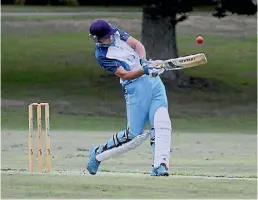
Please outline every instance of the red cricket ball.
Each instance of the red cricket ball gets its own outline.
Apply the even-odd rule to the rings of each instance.
[[[198,44],[202,44],[204,40],[202,36],[198,36],[196,39],[196,41]]]

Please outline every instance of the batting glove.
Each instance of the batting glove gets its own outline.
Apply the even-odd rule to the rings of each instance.
[[[146,60],[148,59],[142,58],[140,60],[141,67],[142,65],[143,67],[148,65],[148,66],[152,64],[152,59]]]
[[[152,77],[156,77],[163,73],[164,71],[163,67],[162,69],[158,69],[151,67],[145,66],[143,67],[144,69],[144,74],[148,75]]]
[[[141,66],[146,66],[148,61],[147,60],[146,58],[141,58],[140,61]]]

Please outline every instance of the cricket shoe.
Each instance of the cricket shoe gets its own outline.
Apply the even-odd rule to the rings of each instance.
[[[149,174],[152,176],[169,176],[168,170],[166,168],[165,164],[163,163],[157,168],[153,168],[151,173]]]
[[[99,166],[101,162],[96,159],[96,156],[98,152],[101,152],[99,151],[103,148],[100,146],[96,146],[98,147],[92,147],[90,150],[89,158],[88,162],[87,169],[91,175],[95,175],[97,173]]]

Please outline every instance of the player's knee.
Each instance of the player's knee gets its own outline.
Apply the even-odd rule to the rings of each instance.
[[[144,130],[140,131],[136,131],[129,129],[127,129],[128,138],[131,139],[132,139],[138,136],[143,134],[144,132]]]
[[[116,147],[121,145],[127,142],[128,142],[133,139],[137,136],[141,135],[144,132],[138,133],[140,132],[134,132],[129,129],[127,129],[127,130],[119,132],[113,135],[113,142],[115,147],[116,145]]]
[[[134,138],[129,138],[129,134],[130,135],[128,130],[124,130],[126,131],[121,131],[113,135],[113,142],[115,147],[117,147],[127,142],[128,142],[132,139]]]

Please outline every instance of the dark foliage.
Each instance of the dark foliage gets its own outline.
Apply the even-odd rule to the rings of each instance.
[[[123,6],[121,5],[126,6],[141,6],[145,1],[148,2],[145,0],[136,1],[128,0],[116,0],[102,1],[98,1],[90,0],[92,1],[86,0],[77,0],[79,5],[96,6],[114,6],[116,5]]]
[[[116,5],[123,6],[144,6],[144,12],[147,12],[149,16],[154,19],[158,17],[162,17],[173,16],[176,14],[174,13],[184,14],[176,21],[178,22],[182,21],[188,18],[186,13],[193,11],[193,7],[200,6],[211,6],[211,5],[215,7],[215,11],[213,14],[213,16],[221,18],[227,16],[228,12],[235,14],[246,15],[252,15],[256,14],[257,10],[257,4],[256,0],[139,0],[135,1],[129,0],[111,0],[104,2],[105,1],[83,0],[77,0],[76,5],[100,6],[112,6]],[[63,0],[24,0],[24,5],[53,5],[58,6],[67,5],[67,1]],[[14,0],[2,0],[1,4],[14,4],[17,2]]]
[[[37,1],[33,0],[25,0],[24,4],[27,5],[48,5],[49,1],[47,0],[35,0]]]
[[[15,0],[1,0],[1,5],[3,5],[14,4],[15,2]]]
[[[221,18],[226,16],[227,14],[225,13],[229,12],[234,14],[245,15],[252,15],[256,14],[257,10],[257,3],[254,3],[254,0],[219,0],[221,1],[217,1],[217,7],[215,8],[216,12],[212,14],[214,15],[213,16]]]
[[[215,10],[213,16],[221,18],[227,16],[227,13],[230,13],[242,15],[252,15],[256,14],[257,10],[257,5],[254,0],[150,0],[144,4],[144,11],[154,20],[160,17],[174,16],[176,12],[178,14],[187,13],[193,11],[193,7],[200,6],[214,6]],[[182,21],[187,19],[187,14],[183,14],[177,21],[178,22]]]

